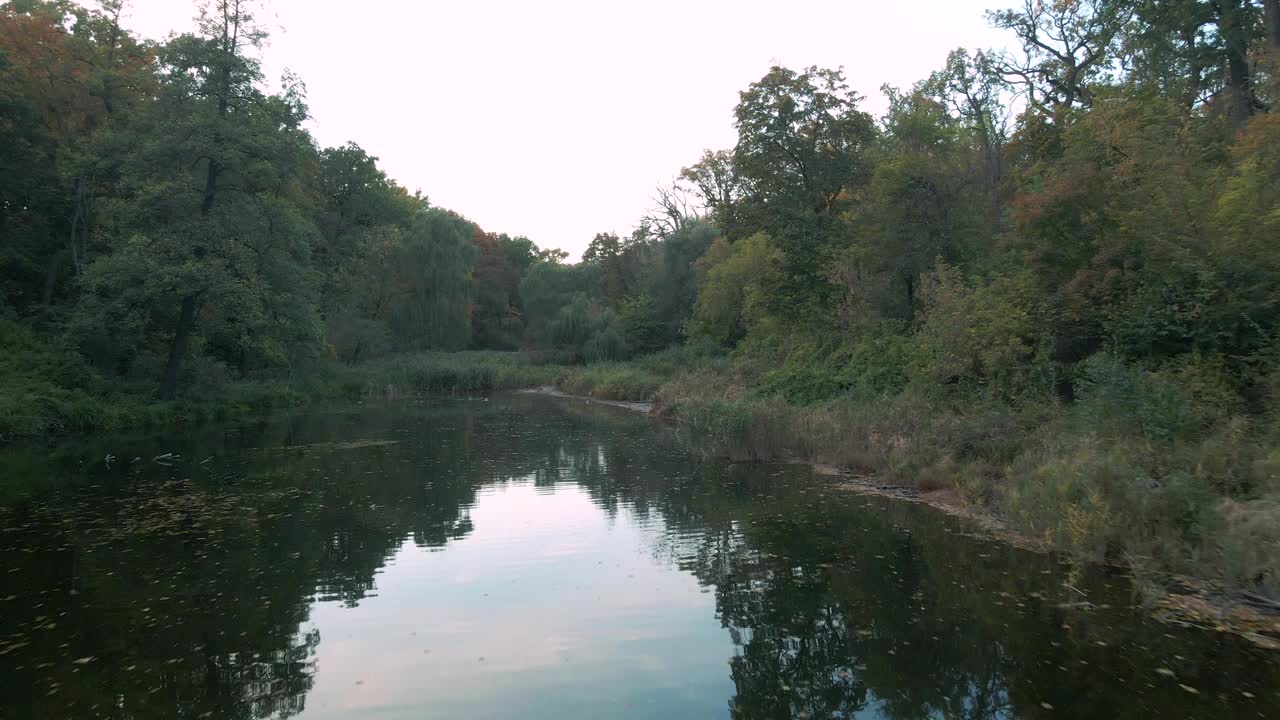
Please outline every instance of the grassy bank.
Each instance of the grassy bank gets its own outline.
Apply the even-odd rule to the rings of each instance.
[[[564,368],[523,354],[487,352],[429,353],[399,356],[353,366],[334,361],[317,362],[297,372],[239,381],[201,383],[183,398],[172,402],[157,402],[153,382],[105,381],[87,367],[55,362],[50,355],[11,355],[0,361],[0,441],[21,438],[118,431],[131,428],[190,424],[260,414],[321,400],[401,397],[423,393],[482,394],[497,390],[529,387],[552,383]]]
[[[688,446],[702,453],[745,460],[799,459],[828,464],[922,491],[951,490],[970,506],[1001,517],[1010,528],[1086,559],[1122,562],[1134,568],[1140,581],[1156,594],[1176,573],[1214,581],[1223,587],[1280,600],[1280,425],[1273,417],[1245,414],[1201,378],[1159,375],[1101,358],[1086,364],[1070,404],[1047,397],[1002,398],[979,387],[928,391],[908,383],[891,390],[877,390],[875,382],[847,385],[825,369],[786,367],[759,357],[722,355],[683,347],[624,362],[569,366],[522,354],[483,352],[406,355],[354,366],[328,361],[292,375],[223,384],[174,403],[156,403],[151,385],[98,384],[84,368],[39,364],[39,358],[7,357],[0,394],[0,436],[10,438],[185,424],[263,413],[319,400],[405,397],[424,393],[471,394],[552,384],[568,394],[611,400],[654,401]]]
[[[1164,377],[1103,359],[1092,362],[1076,383],[1075,401],[1066,403],[1047,397],[1021,399],[997,398],[979,388],[930,393],[908,386],[900,392],[878,394],[847,389],[821,400],[789,397],[776,367],[744,359],[731,361],[678,350],[631,363],[601,365],[560,374],[559,383],[569,393],[607,398],[655,401],[690,446],[705,453],[746,460],[800,459],[829,464],[921,491],[954,489],[966,504],[1001,517],[1012,529],[1088,560],[1120,562],[1132,567],[1145,590],[1157,595],[1177,574],[1210,580],[1228,589],[1280,600],[1280,426],[1270,417],[1247,416],[1229,405],[1213,403],[1213,392],[1188,377]]]

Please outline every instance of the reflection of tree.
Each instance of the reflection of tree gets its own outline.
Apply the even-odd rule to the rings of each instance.
[[[727,707],[734,718],[924,717],[982,719],[1041,716],[1046,702],[1060,719],[1081,708],[1107,707],[1113,717],[1186,716],[1183,694],[1130,698],[1174,654],[1215,669],[1197,682],[1206,697],[1216,697],[1212,677],[1280,684],[1274,667],[1225,645],[1154,633],[1119,608],[1069,616],[1055,606],[1075,596],[1045,579],[1052,561],[957,537],[956,525],[902,506],[826,492],[803,470],[699,461],[674,450],[639,417],[583,405],[517,397],[509,401],[309,415],[283,423],[200,436],[179,451],[192,462],[169,469],[143,462],[96,474],[73,471],[77,489],[45,494],[0,519],[0,579],[20,578],[23,597],[0,612],[0,672],[10,679],[0,716],[143,718],[204,716],[247,720],[300,714],[313,681],[319,632],[306,629],[310,604],[317,597],[355,605],[376,590],[377,573],[407,542],[438,548],[473,531],[470,509],[482,487],[531,479],[539,488],[574,482],[611,518],[625,514],[643,523],[655,558],[695,577],[715,594],[717,613],[736,649],[728,668],[736,690]],[[1108,596],[1104,576],[1088,577],[1082,586],[1095,601]],[[1231,716],[1230,705],[1202,705],[1203,717]],[[364,438],[398,444],[362,447],[341,445]]]
[[[962,536],[963,525],[908,505],[848,495],[822,487],[806,470],[699,462],[655,445],[651,436],[624,434],[595,436],[601,447],[574,455],[573,475],[604,509],[660,517],[664,530],[652,538],[655,554],[714,589],[718,615],[737,649],[729,668],[737,692],[728,705],[734,718],[847,718],[870,712],[872,717],[992,720],[1018,717],[1093,718],[1104,707],[1108,717],[1236,717],[1239,709],[1214,699],[1189,708],[1186,692],[1134,693],[1150,683],[1152,670],[1180,655],[1190,665],[1214,668],[1198,680],[1203,697],[1211,694],[1208,684],[1220,683],[1221,697],[1239,694],[1233,682],[1271,688],[1280,682],[1280,669],[1210,635],[1169,635],[1131,613],[1129,593],[1101,571],[1093,571],[1077,584],[1102,608],[1069,614],[1058,606],[1079,599],[1074,590],[1063,587],[1054,559]]]

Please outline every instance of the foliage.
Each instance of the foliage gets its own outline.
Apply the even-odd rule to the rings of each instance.
[[[914,336],[912,375],[923,382],[937,384],[991,385],[1013,391],[1039,386],[1046,394],[1053,389],[1046,357],[1047,338],[1044,334],[1046,316],[1033,279],[1025,274],[1013,277],[997,276],[976,285],[969,284],[955,268],[941,264],[933,273],[922,278],[923,317]]]
[[[698,297],[687,330],[690,338],[710,340],[728,348],[738,343],[764,315],[764,296],[779,270],[781,254],[773,248],[767,236],[758,233],[731,245],[718,239],[698,262],[697,269],[702,276]]]
[[[733,148],[707,151],[682,171],[630,233],[598,232],[578,262],[523,237],[491,232],[398,186],[358,144],[320,149],[307,130],[306,85],[290,74],[273,90],[262,74],[263,31],[252,0],[208,1],[195,31],[151,44],[122,29],[116,0],[90,11],[66,0],[26,0],[0,5],[0,434],[36,434],[199,417],[301,399],[330,380],[355,395],[368,392],[477,391],[551,380],[597,397],[653,398],[707,447],[745,457],[799,456],[848,465],[932,488],[949,487],[1086,556],[1127,557],[1161,571],[1221,570],[1221,580],[1271,593],[1277,586],[1274,545],[1280,370],[1280,130],[1275,111],[1280,14],[1243,0],[1024,2],[988,16],[1013,39],[1013,52],[955,50],[935,73],[908,88],[884,88],[889,110],[877,122],[839,69],[773,67],[738,96]],[[569,370],[469,354],[450,361],[436,351],[523,350],[575,364]]]

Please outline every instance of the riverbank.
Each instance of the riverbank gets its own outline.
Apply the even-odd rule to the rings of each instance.
[[[1037,417],[1047,424],[1038,431],[1030,419],[1022,425],[992,419],[1002,408],[981,405],[969,408],[972,415],[939,405],[916,406],[906,400],[858,411],[839,402],[808,407],[759,396],[760,378],[749,368],[719,359],[672,353],[670,357],[568,370],[557,379],[575,395],[544,387],[540,393],[615,405],[654,414],[670,422],[687,445],[697,452],[747,461],[781,461],[807,464],[819,473],[840,478],[843,490],[921,504],[972,523],[979,532],[1002,542],[1038,552],[1063,552],[1080,562],[1106,564],[1132,575],[1138,603],[1164,622],[1237,635],[1268,650],[1280,650],[1280,605],[1274,593],[1275,567],[1267,561],[1278,559],[1274,525],[1264,521],[1273,496],[1257,497],[1264,523],[1236,525],[1228,513],[1240,511],[1222,498],[1213,509],[1225,515],[1219,523],[1206,523],[1195,537],[1155,534],[1154,528],[1179,521],[1174,511],[1197,511],[1194,507],[1171,508],[1167,517],[1140,506],[1125,511],[1100,508],[1099,494],[1085,495],[1092,507],[1080,509],[1068,493],[1049,494],[1054,506],[1029,508],[1034,483],[1066,480],[1044,475],[1016,476],[1043,441],[1041,433],[1071,433],[1062,408],[1054,407]],[[1010,463],[1002,468],[970,444],[971,457],[963,456],[964,445],[984,436],[987,443],[1009,442]],[[1244,566],[1262,574],[1253,578],[1229,575],[1231,568]],[[1061,520],[1043,526],[1036,521],[1060,512]],[[1252,549],[1239,546],[1250,535],[1261,545]],[[991,428],[1019,434],[1000,439]],[[1081,594],[1079,608],[1091,607],[1091,599]],[[1219,553],[1191,559],[1213,546]],[[634,400],[649,397],[653,404]]]
[[[652,413],[655,407],[653,403],[649,402],[600,399],[587,396],[569,394],[560,390],[553,385],[545,385],[537,388],[529,388],[518,391],[523,393],[605,405],[613,407],[617,407],[645,414]]]
[[[694,452],[740,460],[803,461],[851,478],[869,478],[861,487],[886,488],[979,519],[1026,544],[1063,551],[1080,560],[1127,566],[1144,598],[1162,598],[1194,584],[1201,617],[1211,608],[1261,609],[1280,600],[1280,453],[1264,423],[1236,418],[1180,433],[1161,430],[1160,404],[1125,390],[1125,377],[1097,380],[1098,390],[1081,394],[1074,403],[1008,400],[977,392],[871,394],[848,392],[815,402],[778,389],[796,384],[768,362],[680,348],[623,362],[568,366],[520,353],[473,352],[405,355],[358,365],[319,362],[304,372],[194,389],[186,400],[154,403],[152,388],[124,384],[96,394],[91,387],[11,382],[0,385],[0,434],[7,438],[107,432],[135,427],[188,425],[267,413],[324,400],[391,398],[437,393],[477,395],[499,390],[534,389],[649,411],[671,424],[679,441]]]
[[[155,384],[139,381],[106,381],[86,368],[58,369],[27,363],[20,371],[0,372],[0,442],[18,439],[115,432],[128,429],[169,426],[179,427],[265,414],[327,400],[400,397],[427,393],[472,394],[539,386],[554,382],[565,368],[532,356],[516,353],[466,352],[458,353],[426,353],[398,356],[353,366],[335,361],[316,362],[294,373],[265,375],[240,381],[204,380],[175,401],[157,401]]]
[[[953,388],[946,393],[847,394],[816,402],[796,402],[777,391],[780,371],[746,358],[700,357],[686,350],[637,362],[594,366],[559,379],[577,395],[624,400],[654,400],[655,414],[672,422],[680,439],[694,451],[741,460],[794,460],[815,464],[851,478],[869,478],[871,487],[903,489],[948,511],[978,517],[1027,544],[1062,551],[1080,560],[1127,567],[1144,599],[1196,597],[1177,602],[1203,616],[1216,607],[1215,622],[1280,633],[1273,609],[1280,596],[1280,463],[1275,426],[1262,419],[1234,416],[1194,425],[1163,387],[1147,392],[1122,366],[1100,367],[1071,404],[1043,398],[1021,401]]]

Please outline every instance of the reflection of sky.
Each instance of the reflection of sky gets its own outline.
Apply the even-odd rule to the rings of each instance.
[[[482,491],[471,513],[476,531],[435,553],[407,542],[376,580],[376,595],[349,609],[338,603],[320,603],[312,611],[312,623],[321,632],[315,688],[307,695],[304,720],[327,718],[425,718],[724,717],[733,691],[727,662],[734,650],[715,616],[714,595],[701,592],[693,577],[655,562],[645,540],[655,529],[624,510],[612,521],[576,485],[559,485],[552,494],[525,483]]]

